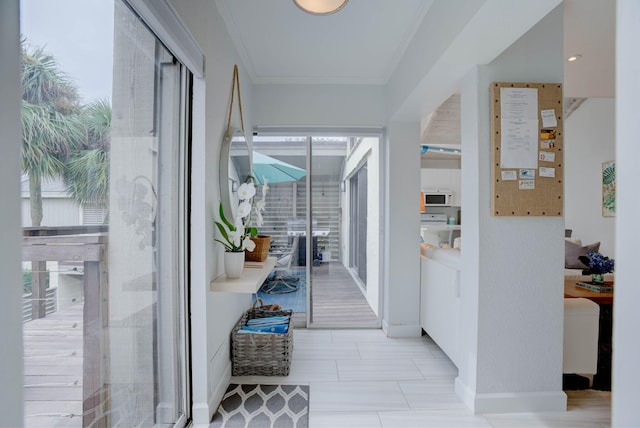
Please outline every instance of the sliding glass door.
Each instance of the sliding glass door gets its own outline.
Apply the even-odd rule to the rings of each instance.
[[[34,96],[23,98],[23,204],[25,291],[24,349],[25,361],[25,426],[185,426],[190,418],[190,390],[188,302],[188,261],[189,151],[191,74],[121,0],[114,1],[98,15],[76,3],[72,12],[59,5],[31,10],[27,0],[24,5],[23,88]],[[29,14],[47,14],[49,20],[72,30],[75,23],[94,20],[96,32],[111,18],[110,30],[100,36],[104,44],[62,51],[64,61],[56,62],[57,53],[35,39],[49,29],[40,19],[29,20]],[[68,77],[63,66],[74,63],[98,62],[100,99],[93,99],[88,88]],[[57,32],[49,31],[52,49],[60,45]],[[50,168],[37,169],[44,161],[50,162]],[[46,83],[43,88],[34,87],[38,81]],[[46,123],[48,127],[30,125]]]
[[[297,324],[312,327],[378,327],[379,260],[369,258],[369,253],[377,258],[380,254],[378,250],[370,251],[371,245],[379,245],[380,208],[378,195],[371,205],[367,203],[370,192],[379,192],[380,172],[379,137],[325,136],[300,135],[296,136],[256,136],[253,141],[254,161],[268,156],[288,166],[279,166],[290,170],[291,176],[278,184],[270,182],[264,224],[259,232],[273,236],[272,255],[279,259],[274,273],[257,294],[267,303],[277,303],[286,308],[294,310],[294,318]],[[373,180],[368,178],[375,173]]]
[[[362,284],[366,290],[367,284],[367,220],[368,216],[367,197],[367,182],[368,174],[367,165],[365,164],[350,178],[350,198],[349,202],[352,215],[350,217],[350,229],[351,233],[350,240],[352,244],[350,247],[350,263]]]

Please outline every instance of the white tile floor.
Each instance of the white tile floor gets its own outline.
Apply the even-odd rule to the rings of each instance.
[[[389,339],[379,330],[313,330],[297,329],[294,333],[294,350],[290,376],[284,377],[268,377],[258,376],[232,377],[231,383],[298,384],[310,384],[310,428],[369,428],[455,427],[512,428],[562,427],[601,428],[610,426],[610,393],[598,391],[568,391],[568,412],[473,415],[460,401],[454,391],[454,380],[457,375],[457,369],[429,337],[410,339]]]

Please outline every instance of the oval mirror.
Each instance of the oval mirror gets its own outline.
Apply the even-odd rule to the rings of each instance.
[[[220,173],[219,179],[220,183],[221,202],[223,206],[224,213],[228,220],[233,221],[236,214],[238,203],[237,189],[251,174],[251,163],[248,143],[243,133],[239,130],[235,130],[230,136],[224,138],[221,148],[219,169]]]

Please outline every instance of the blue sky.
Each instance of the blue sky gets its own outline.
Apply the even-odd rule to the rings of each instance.
[[[55,57],[60,67],[78,87],[84,103],[97,99],[104,98],[111,100],[113,56],[113,26],[114,0],[21,0],[21,33],[26,36],[29,44],[44,47],[46,51]]]

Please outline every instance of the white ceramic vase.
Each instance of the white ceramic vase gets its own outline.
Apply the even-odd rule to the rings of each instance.
[[[242,273],[244,265],[245,255],[244,251],[240,252],[224,252],[224,267],[227,278],[239,278]]]

